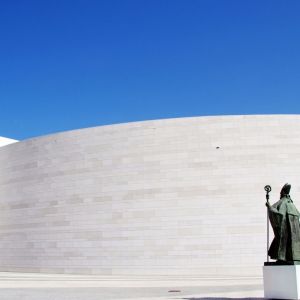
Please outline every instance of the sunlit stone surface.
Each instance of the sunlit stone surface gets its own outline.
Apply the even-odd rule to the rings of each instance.
[[[0,147],[8,145],[14,143],[18,142],[18,141],[13,139],[2,137],[0,135]]]
[[[130,275],[181,274],[215,276],[261,276],[262,265],[266,258],[266,215],[264,185],[269,184],[273,187],[270,202],[277,201],[281,187],[286,181],[292,184],[291,196],[299,208],[300,194],[300,115],[272,115],[268,116],[231,116],[186,118],[140,122],[91,128],[61,133],[20,142],[0,148],[0,271],[6,271]]]
[[[184,300],[219,300],[224,299],[231,300],[263,300],[262,279],[258,278],[245,277],[241,278],[232,277],[220,278],[212,278],[192,276],[161,276],[157,275],[151,276],[140,275],[136,276],[125,275],[121,276],[111,275],[77,275],[55,274],[15,273],[5,273],[0,273],[0,298],[7,300],[22,300],[26,299],[35,300],[110,300],[132,299],[139,300],[168,300],[173,299]]]

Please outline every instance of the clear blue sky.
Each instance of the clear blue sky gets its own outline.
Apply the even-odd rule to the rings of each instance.
[[[22,139],[60,131],[107,124],[150,119],[225,114],[257,114],[300,113],[300,0],[88,0],[13,0],[0,0],[0,101],[1,105],[0,136]]]

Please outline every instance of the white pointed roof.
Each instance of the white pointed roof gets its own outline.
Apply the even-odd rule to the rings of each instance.
[[[16,140],[8,138],[2,137],[0,135],[0,147],[8,145],[8,144],[12,144],[13,143],[18,142],[18,140]]]

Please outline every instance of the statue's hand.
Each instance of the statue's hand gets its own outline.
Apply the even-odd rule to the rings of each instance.
[[[270,208],[271,206],[269,202],[268,201],[265,203],[266,207]]]

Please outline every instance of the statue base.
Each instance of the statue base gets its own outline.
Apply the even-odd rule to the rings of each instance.
[[[300,261],[277,261],[275,262],[264,262],[264,266],[271,266],[286,265],[300,265]]]
[[[275,299],[300,299],[300,265],[295,264],[291,265],[291,264],[288,265],[269,263],[263,267],[264,291],[264,298]]]

